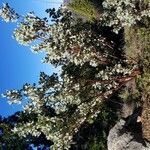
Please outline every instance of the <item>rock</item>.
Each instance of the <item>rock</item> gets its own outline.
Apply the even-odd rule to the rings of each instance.
[[[125,127],[126,121],[122,119],[110,130],[107,140],[107,142],[108,150],[150,150],[150,144],[145,142],[144,139],[143,141],[141,135],[142,134],[135,134],[129,131],[128,128]],[[136,140],[140,138],[141,140]]]
[[[124,103],[122,108],[121,115],[123,118],[127,118],[128,116],[132,115],[136,107],[136,103],[133,101],[129,102]]]

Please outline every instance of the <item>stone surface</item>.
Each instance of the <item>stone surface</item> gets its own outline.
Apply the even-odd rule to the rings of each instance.
[[[136,140],[140,137],[137,136],[141,136],[140,134],[136,134],[137,137],[135,137],[135,133],[134,135],[133,133],[128,131],[127,129],[126,131],[125,125],[126,121],[122,119],[110,130],[107,140],[108,150],[150,150],[150,144],[146,142],[141,140],[141,142],[140,142]],[[141,138],[142,140],[142,137]]]

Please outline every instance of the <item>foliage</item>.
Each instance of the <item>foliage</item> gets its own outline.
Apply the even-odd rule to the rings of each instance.
[[[89,142],[88,149],[91,150],[107,150],[107,138],[109,131],[112,127],[117,122],[118,118],[116,111],[113,107],[113,109],[108,106],[112,103],[109,102],[108,104],[103,106],[102,110],[98,116],[98,118],[96,120],[97,123],[102,124],[99,126],[99,130],[101,131],[97,131],[97,134],[99,135],[95,135],[95,137],[90,139],[90,144]],[[96,129],[96,127],[93,128]]]
[[[102,105],[101,111],[98,115],[98,117],[93,120],[88,120],[88,122],[84,123],[79,130],[79,132],[74,136],[74,140],[75,144],[74,143],[71,147],[72,150],[76,149],[75,150],[79,149],[82,150],[106,150],[107,148],[107,139],[108,133],[109,131],[118,119],[117,113],[117,109],[115,105],[110,101],[113,99],[112,97],[111,100],[106,102]],[[115,97],[114,97],[115,100],[117,98]],[[113,107],[109,107],[113,105]]]
[[[24,140],[24,141],[19,138],[17,134],[13,134],[15,133],[11,132],[12,126],[9,124],[3,121],[1,121],[0,126],[1,131],[0,140],[0,148],[1,150],[6,149],[13,149],[11,148],[18,150],[25,148],[29,147],[27,146],[27,141]]]
[[[141,70],[141,75],[137,78],[136,87],[138,91],[140,96],[140,100],[142,103],[142,112],[141,116],[142,124],[142,128],[143,138],[147,139],[145,140],[150,140],[149,124],[150,120],[149,111],[150,104],[149,106],[150,92],[149,86],[150,84],[150,47],[150,39],[149,41],[150,35],[150,30],[149,26],[150,22],[149,23],[149,18],[146,18],[140,23],[138,27],[134,28],[125,28],[125,34],[126,44],[125,51],[127,55],[125,56],[133,58],[132,59],[132,63],[136,63]],[[149,6],[149,2],[145,0],[142,4],[141,2],[140,8],[146,8]]]
[[[143,59],[145,61],[148,59],[142,58],[143,56],[142,57],[143,53],[145,55],[144,53],[148,53],[146,52],[149,48],[149,44],[150,32],[148,28],[147,28],[141,27],[143,28],[125,28],[125,42],[126,40],[125,50],[126,56],[129,60],[130,57],[133,63],[138,63],[138,62],[142,63]],[[145,63],[144,65],[146,65]],[[142,59],[142,62],[141,60]]]
[[[73,0],[75,1],[71,1],[68,5],[67,3],[67,7],[73,11],[74,12],[84,17],[85,17],[85,19],[92,21],[92,20],[97,18],[99,14],[97,4],[98,4],[98,0],[96,3],[94,1],[88,0]]]
[[[136,89],[134,92],[129,90],[130,89],[124,88],[126,89],[122,90],[119,96],[120,96],[120,99],[121,97],[124,102],[129,102],[133,101],[138,103],[139,102],[140,102],[141,97],[141,93]]]
[[[55,9],[48,9],[46,10],[53,22],[53,24],[49,23],[48,18],[40,18],[33,13],[28,14],[19,21],[19,25],[14,31],[14,37],[20,44],[29,45],[34,52],[45,51],[46,55],[44,62],[53,64],[55,66],[62,66],[62,71],[59,77],[56,73],[55,73],[50,76],[41,71],[38,84],[34,84],[32,85],[27,83],[19,90],[12,90],[8,91],[3,95],[9,99],[9,103],[12,104],[18,103],[24,105],[24,113],[32,117],[24,122],[17,122],[12,130],[15,133],[24,138],[32,135],[34,137],[39,137],[44,134],[45,137],[53,142],[52,149],[55,150],[60,150],[69,149],[73,143],[73,137],[77,134],[84,123],[91,122],[102,112],[103,120],[107,120],[107,118],[111,113],[106,114],[106,119],[102,104],[112,96],[117,91],[134,79],[141,73],[140,66],[136,63],[130,63],[130,59],[127,57],[119,57],[116,52],[117,42],[112,37],[104,36],[107,33],[111,34],[111,27],[117,32],[121,28],[127,26],[135,25],[137,21],[140,21],[144,18],[149,16],[145,13],[149,10],[141,10],[137,16],[136,4],[130,0],[122,1],[115,1],[107,0],[103,2],[104,13],[101,19],[102,26],[101,24],[96,22],[83,22],[73,17],[72,13],[66,9],[61,8],[56,11]],[[15,12],[10,11],[14,9],[7,7],[5,12],[12,12],[8,16],[9,19],[5,18],[4,11],[1,15],[5,21],[14,19]],[[101,135],[98,147],[106,147],[102,144],[106,143],[105,133]],[[27,103],[25,105],[21,102],[26,99]],[[108,31],[104,34],[103,29]],[[4,5],[1,10],[3,10],[6,5]],[[95,146],[92,144],[91,149]],[[105,26],[111,26],[109,28]]]
[[[25,96],[28,100],[28,102],[24,109],[25,113],[33,114],[37,114],[37,119],[22,124],[18,124],[12,131],[16,133],[23,137],[31,134],[38,137],[40,134],[44,133],[48,140],[52,140],[54,142],[53,149],[58,149],[69,148],[73,136],[78,130],[82,123],[91,119],[95,118],[100,111],[103,99],[110,97],[114,91],[118,90],[124,83],[133,77],[125,77],[120,80],[118,76],[118,78],[114,78],[115,82],[107,79],[112,78],[113,72],[111,75],[106,71],[107,75],[106,73],[103,80],[103,71],[101,71],[94,80],[88,79],[81,77],[69,76],[65,73],[62,77],[63,80],[59,80],[55,73],[51,76],[46,75],[43,73],[41,73],[39,85],[35,85],[25,84],[21,90],[15,91],[9,91],[4,95],[8,97],[11,103],[20,103]],[[45,109],[51,110],[55,110],[47,116],[45,113]],[[113,71],[116,73],[116,70]],[[124,78],[126,79],[124,82]]]
[[[119,30],[125,27],[131,27],[135,26],[140,23],[144,23],[145,25],[145,20],[150,17],[149,4],[147,1],[143,1],[137,0],[139,1],[131,0],[124,0],[120,1],[116,0],[106,0],[97,2],[97,1],[88,0],[86,1],[75,0],[71,1],[68,7],[72,9],[74,11],[80,14],[85,16],[91,20],[93,19],[93,18],[98,20],[105,26],[113,27],[113,31],[117,34]],[[97,6],[98,4],[98,8]]]
[[[142,74],[138,77],[137,82],[137,90],[139,90],[141,96],[143,90],[144,91],[147,93],[149,93],[149,83],[150,63],[150,48],[149,44],[150,42],[149,40],[150,36],[150,32],[149,27],[142,27],[140,28],[132,28],[134,29],[129,28],[125,28],[125,38],[126,42],[125,49],[126,56],[127,58],[131,58],[131,62],[129,63],[138,64],[138,67],[141,68],[142,72]]]
[[[2,17],[4,21],[9,22],[11,21],[12,22],[18,21],[16,20],[20,17],[19,16],[14,10],[15,9],[10,8],[10,5],[9,7],[8,3],[4,4],[3,5],[3,6],[0,10],[0,17]]]
[[[149,5],[147,8],[139,8],[142,2],[138,1],[130,0],[120,0],[122,1],[114,0],[105,0],[103,3],[104,14],[103,15],[104,18],[102,20],[104,19],[105,20],[104,24],[109,26],[113,26],[114,30],[116,33],[123,27],[129,27],[134,26],[138,23],[136,22],[141,22],[145,19],[144,18],[150,17]]]
[[[68,61],[73,63],[82,65],[87,62],[89,62],[92,66],[96,66],[100,63],[105,63],[107,55],[108,55],[108,49],[112,49],[111,44],[112,46],[111,41],[106,42],[106,39],[99,34],[93,30],[90,24],[79,22],[76,23],[72,16],[70,11],[66,10],[59,9],[58,11],[48,10],[47,10],[55,22],[53,25],[49,24],[48,24],[46,19],[41,19],[33,14],[29,13],[26,17],[25,15],[23,22],[20,22],[19,26],[14,32],[14,36],[19,43],[21,44],[28,45],[35,41],[41,41],[36,44],[37,45],[32,45],[31,47],[34,52],[38,52],[44,50],[46,53],[45,62],[55,64],[55,65],[60,64],[68,63]]]
[[[24,123],[34,118],[33,116],[29,115],[28,114],[28,118],[26,114],[25,114],[21,112],[18,112],[13,115],[6,118],[2,118],[0,121],[0,149],[4,149],[8,150],[13,149],[17,150],[28,149],[32,149],[31,146],[31,145],[35,147],[40,147],[41,145],[46,148],[47,146],[47,148],[53,143],[47,140],[46,139],[44,135],[42,135],[39,137],[38,138],[31,136],[25,137],[27,138],[20,137],[15,133],[14,133],[11,131],[14,126],[18,123]]]

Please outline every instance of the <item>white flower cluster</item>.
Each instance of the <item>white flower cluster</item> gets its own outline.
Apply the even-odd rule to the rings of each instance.
[[[21,97],[22,99],[20,91],[14,90],[10,90],[12,91],[6,91],[6,93],[1,95],[3,96],[1,97],[5,97],[10,100],[7,102],[10,104],[21,104]]]
[[[138,21],[142,20],[145,17],[150,17],[150,10],[149,8],[145,10],[141,10],[136,8],[136,4],[140,1],[132,0],[105,0],[103,3],[104,13],[102,18],[100,19],[104,19],[106,24],[105,25],[109,26],[113,26],[116,33],[123,27],[127,26],[129,27],[135,25],[137,22]]]
[[[63,119],[61,119],[57,117],[48,117],[39,114],[38,117],[38,121],[36,122],[29,122],[25,124],[20,124],[12,130],[13,132],[18,134],[20,136],[26,137],[27,135],[31,135],[37,137],[39,137],[41,133],[44,133],[47,139],[53,141],[54,143],[51,148],[53,150],[60,150],[69,149],[71,141],[72,141],[72,136],[68,133],[62,134],[63,126]]]
[[[69,149],[71,144],[73,135],[77,132],[82,123],[87,119],[96,117],[98,113],[100,110],[98,109],[102,102],[101,97],[94,97],[89,99],[89,102],[85,102],[85,99],[80,97],[80,85],[81,84],[72,82],[72,77],[67,76],[69,75],[64,75],[64,79],[63,82],[57,83],[53,86],[56,91],[56,93],[51,95],[47,93],[51,93],[51,90],[46,88],[47,87],[43,86],[47,83],[41,81],[41,87],[36,87],[29,84],[25,84],[23,87],[22,94],[26,95],[28,98],[28,102],[29,103],[25,104],[25,109],[24,107],[26,113],[31,113],[33,112],[37,114],[37,121],[31,121],[25,124],[19,124],[12,130],[20,136],[24,136],[24,137],[30,134],[38,137],[43,132],[48,140],[51,140],[55,143],[52,147],[53,150],[56,150],[61,149],[59,150]],[[43,112],[43,107],[45,104],[51,107],[52,108],[54,108],[57,115],[53,117],[49,116],[45,116]],[[77,108],[72,115],[72,116],[64,118],[63,114],[67,112],[68,110],[68,104],[70,105],[74,105],[74,103],[77,107]],[[14,93],[8,92],[8,97],[9,95],[15,93],[15,91],[12,92]],[[41,90],[42,87],[43,87],[47,89],[45,92],[45,89]],[[41,96],[41,93],[43,93],[44,97]],[[45,80],[49,78],[47,76],[46,79],[44,78]],[[52,89],[52,93],[54,92]],[[90,116],[88,115],[91,114]]]
[[[108,90],[114,89],[119,85],[119,81],[120,82],[122,77],[125,77],[131,74],[132,72],[136,67],[136,66],[131,67],[133,68],[126,68],[124,67],[120,64],[116,64],[115,66],[111,67],[106,67],[106,69],[104,70],[99,71],[99,72],[100,73],[96,74],[96,78],[98,79],[93,85],[94,89],[96,90],[96,89],[102,92],[104,91],[102,90],[110,91]]]
[[[49,63],[53,63],[53,61],[61,62],[62,60],[71,62],[75,63],[77,65],[82,65],[86,62],[89,62],[91,66],[97,67],[101,60],[100,57],[102,56],[97,52],[102,49],[109,49],[109,48],[106,44],[106,40],[100,35],[98,35],[91,30],[92,29],[87,30],[84,28],[80,31],[78,31],[75,23],[71,20],[71,19],[66,22],[59,22],[54,24],[47,27],[47,31],[50,35],[41,40],[42,42],[38,44],[31,47],[32,50],[36,52],[42,50],[46,51],[47,57],[45,58],[45,62]]]
[[[2,8],[0,8],[0,17],[2,17],[5,22],[16,22],[19,17],[19,15],[13,10],[15,9],[12,9],[7,3],[5,4],[4,2]]]
[[[132,71],[135,67],[130,68],[126,68],[124,67],[120,64],[116,64],[115,66],[111,67],[106,67],[106,69],[105,70],[101,70],[96,76],[96,77],[101,79],[102,80],[112,80],[115,76],[119,77],[120,76],[130,75]]]
[[[40,90],[40,89],[30,85],[24,85],[24,89],[23,93],[28,96],[29,102],[23,107],[25,112],[32,113],[32,112],[41,113],[42,109],[41,111],[41,108],[43,105],[45,101],[44,101],[42,97],[40,97],[40,92],[43,92],[41,91]]]
[[[85,113],[89,112],[90,105],[89,107],[88,103],[82,103],[82,104],[78,106],[78,107],[80,114],[83,114],[81,115],[86,116],[87,114]]]
[[[19,27],[14,30],[14,34],[13,34],[15,39],[21,44],[23,45],[27,45],[41,37],[42,38],[46,33],[45,28],[46,30],[46,24],[44,20],[39,18],[40,17],[35,16],[35,14],[33,13],[28,13],[24,18],[23,22],[22,22],[17,26]]]
[[[36,130],[38,129],[34,126],[34,122],[29,122],[23,125],[21,124],[19,124],[19,127],[14,127],[13,131],[12,129],[13,132],[18,134],[19,136],[26,137],[26,135],[32,134],[32,135],[37,137],[42,133],[38,131],[40,130]]]
[[[77,65],[82,65],[88,61],[91,66],[95,67],[99,65],[101,61],[101,55],[99,55],[98,51],[100,50],[109,49],[109,48],[106,43],[106,46],[105,43],[105,38],[102,37],[96,33],[93,32],[92,29],[87,29],[83,27],[83,29],[78,30],[75,22],[70,14],[70,11],[61,9],[63,16],[57,19],[60,21],[53,23],[55,24],[48,24],[46,20],[38,17],[33,13],[28,13],[18,25],[18,28],[15,29],[13,35],[16,40],[21,44],[26,45],[28,45],[35,41],[39,44],[31,46],[31,49],[35,52],[42,50],[46,51],[46,53],[45,62],[49,63],[58,62],[72,62],[76,64]],[[3,11],[8,9],[9,14],[13,13],[12,14],[12,18],[14,19],[13,15],[17,15],[6,3],[2,9]],[[61,18],[67,18],[66,21],[61,21]],[[4,14],[6,13],[1,13]]]
[[[132,71],[133,70],[124,68],[120,63],[112,67],[106,67],[106,69],[101,71],[96,75],[95,80],[97,82],[90,82],[88,91],[95,90],[91,93],[87,93],[83,95],[81,91],[84,93],[84,84],[87,84],[88,80],[75,82],[72,76],[65,74],[61,77],[63,78],[59,81],[57,79],[57,75],[49,76],[45,74],[41,73],[39,85],[37,86],[28,84],[24,84],[22,92],[14,91],[8,92],[7,96],[11,98],[15,101],[16,101],[17,96],[20,96],[19,99],[21,99],[21,92],[24,96],[28,97],[28,102],[24,108],[25,113],[31,113],[33,112],[37,114],[37,121],[19,125],[15,129],[14,127],[14,132],[18,133],[21,137],[30,134],[34,136],[38,136],[42,133],[44,133],[47,139],[52,140],[55,144],[51,147],[55,150],[59,149],[61,150],[65,149],[69,149],[72,139],[73,135],[77,132],[82,123],[87,120],[92,119],[96,117],[100,111],[102,100],[112,94],[114,89],[118,87],[119,85],[116,80],[112,80],[115,77],[129,76]],[[44,106],[48,106],[55,110],[56,116],[52,117],[50,116],[46,116],[43,110]],[[74,106],[75,104],[76,108],[70,117],[69,115],[64,116],[69,110],[68,106]]]
[[[44,134],[48,140],[52,140],[55,144],[51,146],[52,150],[60,150],[69,149],[72,141],[73,136],[79,129],[82,124],[87,120],[92,119],[96,117],[100,111],[101,105],[103,98],[107,98],[113,91],[113,87],[110,87],[104,95],[101,91],[102,95],[98,95],[96,94],[100,94],[100,92],[95,90],[95,91],[91,97],[88,97],[88,94],[83,97],[85,98],[80,97],[81,91],[81,87],[79,83],[73,82],[72,77],[70,77],[66,74],[65,73],[63,82],[57,83],[53,86],[56,92],[53,94],[47,94],[55,91],[49,89],[43,85],[47,83],[45,83],[42,78],[40,83],[41,87],[37,86],[39,87],[32,86],[28,84],[24,85],[23,89],[23,93],[28,96],[29,100],[25,107],[25,112],[27,113],[31,113],[33,112],[37,114],[37,121],[32,121],[25,124],[20,124],[12,130],[20,136],[26,136],[30,134],[37,137],[42,133],[44,133]],[[42,109],[45,104],[49,106],[54,109],[57,115],[53,117],[44,115],[43,110],[44,109]],[[78,107],[76,108],[71,116],[63,116],[68,110],[68,105],[74,105],[74,104]],[[41,93],[43,93],[45,97],[41,97]],[[87,102],[85,97],[90,98]],[[93,89],[93,84],[91,84],[91,88]],[[43,87],[47,89],[40,90]],[[45,80],[49,78],[45,76]],[[101,76],[102,72],[101,72],[99,76]]]
[[[86,62],[89,62],[91,66],[92,66],[96,67],[100,62],[100,61],[97,57],[97,55],[98,53],[94,51],[94,47],[93,44],[94,42],[99,49],[105,46],[102,39],[104,39],[100,36],[97,36],[97,37],[93,39],[94,35],[93,35],[92,31],[84,31],[75,34],[71,33],[71,29],[67,29],[65,33],[64,26],[66,25],[63,23],[57,23],[59,24],[52,25],[49,31],[51,33],[51,37],[52,37],[51,41],[45,41],[36,46],[31,47],[34,51],[38,51],[42,49],[44,49],[46,52],[48,57],[46,61],[51,63],[54,59],[55,61],[66,60],[74,63],[77,65],[82,65]]]

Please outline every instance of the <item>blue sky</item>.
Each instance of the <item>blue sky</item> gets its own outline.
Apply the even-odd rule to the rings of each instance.
[[[16,27],[16,23],[7,23],[3,22],[0,17],[0,93],[4,93],[6,90],[13,89],[19,89],[25,82],[32,83],[37,82],[40,71],[43,71],[49,74],[51,74],[54,70],[54,69],[51,65],[47,64],[42,64],[41,61],[42,57],[43,59],[44,54],[36,54],[32,53],[29,47],[26,47],[18,44],[12,37],[12,33],[14,28]],[[45,17],[46,13],[45,14],[45,9],[50,8],[54,8],[52,7],[58,8],[63,0],[9,0],[5,1],[0,0],[0,7],[4,1],[4,4],[5,2],[9,3],[11,7],[15,9],[17,13],[24,15],[28,12],[33,11],[39,16],[41,17]],[[0,115],[4,116],[8,116],[19,110],[23,108],[19,105],[10,105],[8,104],[6,99],[0,97]]]

